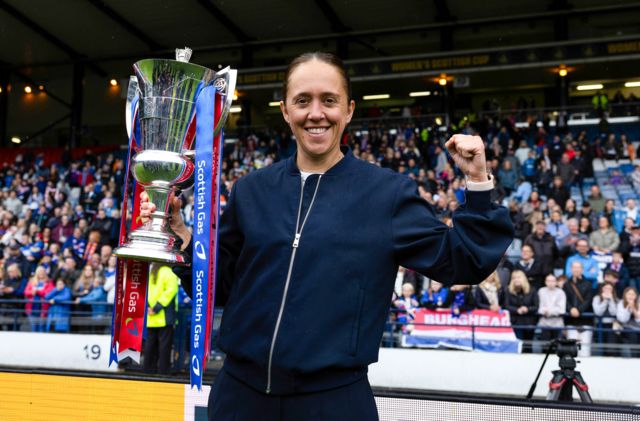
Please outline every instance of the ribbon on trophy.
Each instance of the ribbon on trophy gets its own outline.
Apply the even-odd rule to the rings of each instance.
[[[128,259],[118,258],[116,274],[114,309],[112,315],[112,331],[109,361],[109,365],[122,359],[128,357],[139,363],[142,344],[142,334],[145,320],[146,304],[146,293],[148,278],[148,263]],[[126,120],[127,129],[129,136],[129,148],[127,157],[119,239],[119,247],[126,242],[126,225],[128,209],[129,187],[133,187],[133,200],[131,222],[131,230],[142,225],[139,219],[141,187],[131,175],[130,164],[133,153],[139,150],[140,144],[140,127],[138,117],[139,98],[136,79],[133,75],[130,79],[127,97]],[[142,305],[137,303],[142,299]]]
[[[206,87],[200,94],[196,103],[196,147],[194,193],[194,221],[192,275],[192,320],[191,331],[190,384],[201,390],[202,379],[210,351],[215,299],[215,279],[217,263],[218,239],[218,220],[220,212],[220,184],[224,137],[222,127],[229,111],[232,93],[235,86],[235,71],[227,68],[221,71],[213,86]]]

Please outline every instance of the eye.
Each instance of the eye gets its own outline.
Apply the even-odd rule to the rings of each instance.
[[[329,97],[325,98],[325,103],[330,104],[335,104],[337,103],[337,99],[334,97]]]
[[[305,105],[308,103],[308,99],[304,97],[299,97],[294,99],[294,104],[301,105]]]

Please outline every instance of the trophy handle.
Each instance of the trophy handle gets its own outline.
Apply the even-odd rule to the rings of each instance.
[[[223,128],[229,114],[234,95],[237,78],[237,70],[227,67],[216,74],[216,78],[214,81],[214,85],[219,93],[224,96],[224,102],[221,115],[217,123],[214,128],[214,137],[216,137]]]
[[[127,93],[127,97],[125,113],[125,121],[127,133],[129,139],[131,138],[132,130],[134,126],[133,117],[135,116],[135,112],[131,106],[134,101],[139,95],[138,82],[136,76],[130,75]],[[136,111],[138,107],[139,101],[136,105]]]

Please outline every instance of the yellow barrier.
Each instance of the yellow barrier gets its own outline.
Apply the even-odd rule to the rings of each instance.
[[[75,420],[90,421],[151,420],[155,421],[166,420],[176,421],[184,419],[184,392],[185,388],[183,384],[125,380],[120,380],[52,375],[12,373],[0,373],[0,421],[70,421]]]

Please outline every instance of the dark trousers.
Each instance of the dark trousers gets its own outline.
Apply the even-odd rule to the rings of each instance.
[[[258,421],[375,421],[379,419],[373,394],[367,378],[363,378],[354,383],[333,389],[311,393],[294,395],[278,396],[268,395],[255,390],[228,374],[223,367],[214,383],[209,396],[208,411],[209,419],[217,421]]]
[[[167,326],[158,328],[146,328],[147,336],[144,348],[144,370],[149,373],[170,374],[170,365],[172,346],[173,326]]]

